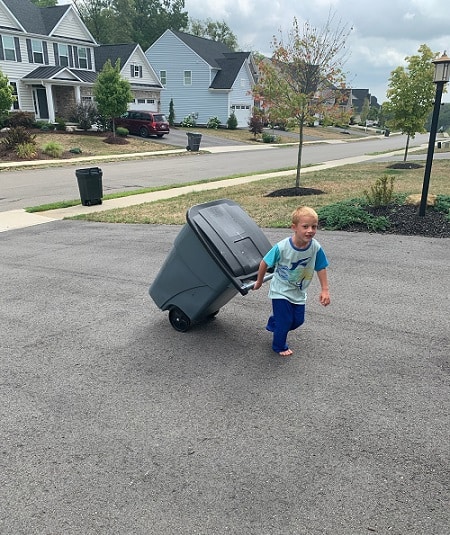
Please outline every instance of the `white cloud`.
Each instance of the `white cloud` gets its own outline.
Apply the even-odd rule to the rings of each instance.
[[[224,20],[236,36],[242,49],[257,51],[269,55],[271,51],[271,43],[274,35],[279,36],[279,31],[283,30],[284,36],[291,28],[295,16],[301,24],[306,20],[316,27],[322,27],[331,12],[336,14],[335,21],[355,28],[347,43],[352,54],[343,69],[350,72],[353,87],[369,88],[380,102],[384,101],[389,77],[392,70],[405,63],[405,57],[415,54],[421,44],[426,44],[436,52],[450,51],[450,9],[442,8],[442,0],[379,0],[375,3],[362,2],[361,0],[317,0],[308,3],[295,0],[216,0],[209,2],[202,0],[185,0],[185,8],[191,18],[202,19]]]

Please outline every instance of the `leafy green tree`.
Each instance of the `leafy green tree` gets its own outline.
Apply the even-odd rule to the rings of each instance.
[[[194,19],[189,19],[188,32],[197,36],[206,38],[223,43],[228,46],[231,50],[238,51],[238,43],[237,38],[225,21],[214,21],[208,17],[205,21]]]
[[[273,55],[270,61],[266,59],[259,63],[259,80],[253,90],[253,96],[263,109],[267,110],[271,122],[279,121],[292,122],[299,128],[299,144],[295,185],[296,193],[299,193],[303,140],[303,125],[314,120],[314,116],[324,116],[332,110],[337,111],[344,94],[345,78],[342,68],[345,58],[345,43],[350,31],[340,23],[333,27],[334,18],[331,14],[322,29],[313,28],[308,22],[300,29],[296,17],[286,42],[274,37],[272,43]]]
[[[15,99],[12,86],[9,83],[8,79],[0,69],[0,115],[1,115],[10,110],[12,106]]]
[[[181,30],[187,27],[188,21],[188,14],[184,10],[184,0],[74,0],[82,19],[95,39],[102,44],[117,44],[125,42],[132,42],[139,43],[144,51],[167,29]]]
[[[400,130],[402,134],[406,134],[407,138],[404,156],[404,162],[407,158],[410,138],[416,134],[425,132],[425,123],[433,107],[435,92],[435,87],[433,82],[434,68],[432,61],[437,55],[427,45],[423,44],[418,49],[419,54],[410,56],[405,58],[407,65],[398,67],[391,72],[387,94],[387,100],[383,105],[383,111],[388,119],[386,123],[391,129]]]
[[[121,77],[120,72],[120,60],[117,60],[115,66],[113,67],[110,60],[107,61],[99,74],[93,88],[93,90],[98,112],[104,119],[111,121],[113,134],[115,137],[115,123],[114,118],[119,116],[126,112],[128,107],[128,103],[133,99],[129,82]]]
[[[52,7],[57,5],[59,1],[55,0],[31,0],[36,6],[41,7]]]

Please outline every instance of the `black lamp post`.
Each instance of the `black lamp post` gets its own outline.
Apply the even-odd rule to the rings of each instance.
[[[441,57],[434,60],[433,62],[435,66],[434,78],[434,82],[436,85],[436,93],[432,120],[430,129],[428,149],[423,184],[421,200],[419,210],[419,216],[425,216],[427,204],[428,191],[432,165],[440,107],[444,84],[449,81],[450,67],[450,59],[445,52]]]

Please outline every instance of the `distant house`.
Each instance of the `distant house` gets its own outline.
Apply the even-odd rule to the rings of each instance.
[[[75,103],[93,100],[92,89],[97,77],[97,71],[101,69],[109,56],[114,64],[116,58],[121,57],[122,75],[130,81],[135,97],[135,101],[148,109],[157,109],[160,91],[162,87],[139,45],[99,46],[81,19],[73,4],[42,8],[38,7],[28,0],[0,0],[0,69],[7,77],[14,90],[16,98],[12,109],[33,112],[36,118],[54,122],[56,117],[66,118]]]
[[[171,98],[173,99],[176,122],[180,122],[187,116],[193,114],[196,118],[198,124],[206,124],[211,117],[217,116],[223,125],[234,111],[240,127],[247,127],[252,112],[253,102],[251,91],[255,81],[255,68],[250,52],[234,52],[222,43],[173,30],[166,30],[158,40],[149,47],[145,54],[158,75],[163,88],[161,95],[161,110],[168,115]]]
[[[120,59],[121,76],[129,81],[134,98],[128,107],[137,109],[153,111],[159,111],[160,99],[160,95],[162,88],[157,75],[148,61],[140,45],[136,44],[121,44],[117,45],[101,45],[95,51],[95,57],[96,69],[99,73],[109,58],[114,67],[117,60]]]
[[[376,97],[372,96],[369,89],[351,89],[351,103],[353,110],[353,115],[358,122],[360,120],[360,116],[366,101],[368,102],[370,107],[380,108]]]

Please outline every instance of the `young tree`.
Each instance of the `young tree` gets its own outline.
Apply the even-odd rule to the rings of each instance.
[[[434,68],[432,61],[437,55],[427,45],[423,44],[417,49],[420,54],[406,57],[407,67],[400,66],[391,72],[389,87],[387,91],[387,100],[383,105],[383,110],[387,118],[387,125],[392,129],[396,129],[407,135],[407,138],[403,162],[407,159],[410,137],[414,137],[416,133],[424,133],[426,120],[433,107],[435,92],[435,87],[433,82]]]
[[[120,60],[117,60],[114,68],[108,59],[98,76],[93,88],[93,91],[97,107],[98,113],[105,119],[112,122],[112,130],[115,138],[115,123],[114,118],[121,115],[127,111],[128,104],[133,98],[128,80],[123,79],[120,74]]]
[[[303,127],[306,122],[312,121],[315,115],[323,115],[331,108],[338,108],[345,84],[345,77],[342,68],[346,55],[345,44],[350,31],[340,23],[333,28],[334,17],[330,14],[325,25],[322,29],[313,28],[307,21],[300,29],[296,17],[285,44],[282,36],[278,40],[275,36],[272,43],[273,55],[270,61],[265,59],[259,63],[259,81],[253,91],[253,97],[269,112],[270,120],[294,121],[299,130],[299,144],[295,185],[296,193],[300,193],[300,180],[303,140]]]
[[[12,106],[15,99],[12,86],[9,83],[8,79],[0,69],[0,115],[10,110]]]

